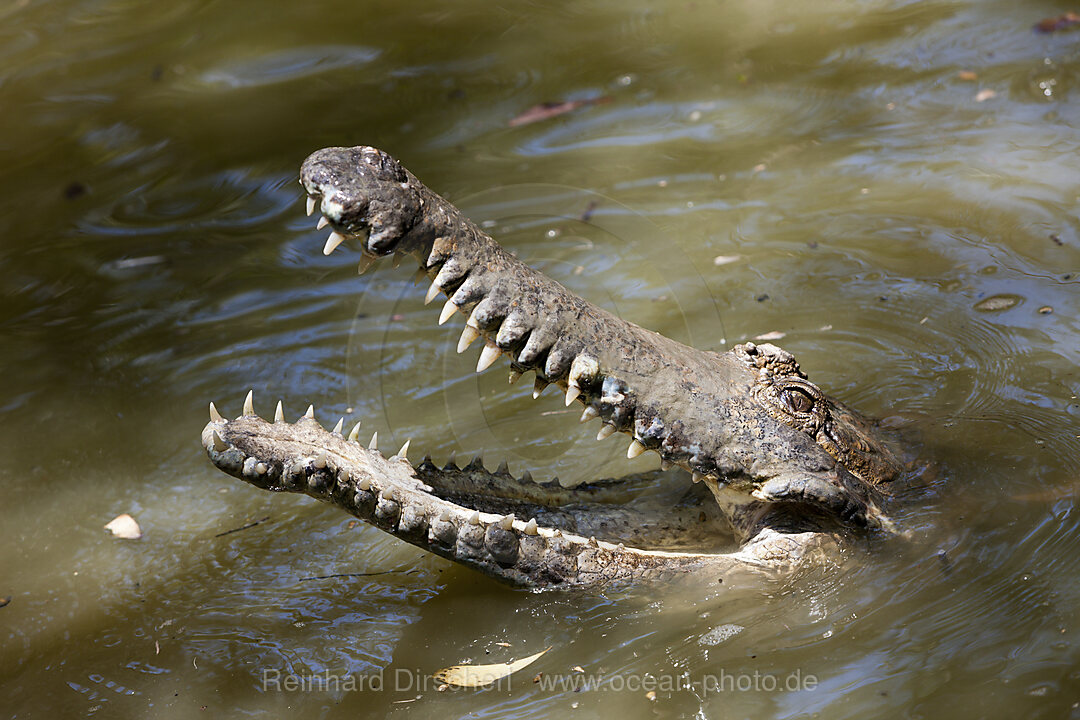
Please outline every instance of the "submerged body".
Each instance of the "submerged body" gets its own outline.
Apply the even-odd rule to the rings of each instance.
[[[772,345],[743,344],[724,354],[697,350],[617,318],[517,260],[394,160],[375,148],[325,148],[306,159],[301,174],[310,212],[318,205],[333,231],[323,251],[328,254],[349,237],[363,240],[362,273],[378,256],[412,255],[432,282],[426,301],[446,294],[440,325],[459,312],[467,317],[458,352],[482,337],[484,343],[477,369],[482,371],[506,354],[513,378],[535,371],[537,391],[553,383],[566,391],[566,402],[584,405],[582,420],[601,419],[600,439],[619,431],[630,435],[629,458],[649,450],[659,454],[663,465],[682,467],[711,492],[693,494],[676,508],[638,508],[626,503],[626,481],[610,480],[569,489],[514,478],[503,470],[488,472],[480,463],[439,469],[428,461],[413,467],[402,454],[387,459],[337,430],[328,433],[309,415],[294,423],[261,421],[246,402],[243,416],[227,422],[213,410],[202,440],[213,463],[226,472],[268,490],[303,492],[328,501],[404,540],[515,585],[542,588],[661,578],[676,572],[722,573],[741,568],[774,569],[797,563],[811,552],[830,546],[844,532],[889,524],[878,507],[902,472],[902,462],[877,426],[810,384],[792,355]],[[733,536],[742,546],[731,552],[718,551],[723,535]]]

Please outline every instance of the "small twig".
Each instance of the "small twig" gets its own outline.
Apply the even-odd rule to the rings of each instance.
[[[243,526],[235,528],[217,534],[213,537],[217,538],[254,527],[265,522],[270,519],[270,515],[247,524]]]

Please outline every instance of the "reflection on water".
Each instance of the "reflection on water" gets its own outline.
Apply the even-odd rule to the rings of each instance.
[[[0,258],[0,474],[5,484],[0,621],[0,703],[12,715],[117,716],[243,710],[252,715],[589,716],[868,716],[1076,716],[1077,686],[1079,366],[1076,33],[1032,34],[1031,24],[1057,11],[1004,2],[625,4],[493,8],[489,3],[265,5],[58,0],[0,7],[0,127],[5,166]],[[323,422],[354,416],[393,448],[408,438],[439,460],[454,452],[569,482],[650,468],[647,456],[630,463],[613,440],[598,445],[553,394],[534,402],[497,369],[475,376],[475,356],[454,354],[459,317],[440,328],[407,269],[381,265],[358,280],[355,247],[322,257],[322,235],[303,214],[296,174],[302,157],[320,146],[365,143],[385,147],[524,258],[608,310],[679,339],[714,350],[769,333],[834,395],[906,429],[932,470],[889,508],[905,536],[859,541],[829,565],[746,586],[643,588],[621,595],[515,593],[308,501],[259,493],[212,470],[197,445],[209,398],[235,413],[250,386],[264,416],[280,396],[291,415],[314,403]],[[515,659],[554,646],[507,690],[442,692],[420,682],[441,666]],[[304,676],[328,673],[369,679],[368,692],[263,690],[265,671]],[[509,128],[508,121],[538,102],[604,97],[611,99],[532,125]],[[146,535],[137,543],[112,540],[101,527],[121,511],[136,516]],[[760,683],[814,677],[793,692]]]

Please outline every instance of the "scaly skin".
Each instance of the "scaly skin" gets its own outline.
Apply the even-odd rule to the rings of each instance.
[[[309,195],[309,215],[318,204],[333,231],[323,251],[328,254],[349,237],[362,241],[361,273],[377,258],[391,253],[414,256],[432,282],[428,302],[440,292],[448,296],[439,324],[458,312],[468,316],[458,351],[482,336],[485,343],[477,369],[482,370],[506,353],[514,375],[534,370],[538,389],[553,383],[565,389],[567,406],[576,400],[586,406],[582,419],[602,418],[601,438],[619,430],[632,436],[628,457],[649,450],[659,453],[664,466],[678,465],[706,484],[743,547],[733,554],[701,549],[672,552],[678,541],[649,530],[660,510],[615,512],[601,497],[619,482],[574,491],[529,484],[479,467],[442,469],[385,459],[304,418],[296,424],[266,422],[247,414],[231,422],[212,420],[202,435],[211,459],[220,469],[266,489],[308,492],[414,544],[516,585],[540,588],[662,577],[688,570],[710,574],[740,567],[777,568],[797,561],[844,529],[889,524],[876,505],[902,471],[902,464],[876,426],[809,383],[792,355],[774,346],[746,344],[724,353],[703,352],[643,329],[594,306],[516,259],[388,155],[373,148],[328,148],[312,154],[302,166],[301,181]],[[589,517],[606,517],[604,542],[591,541],[574,530],[597,525]],[[681,518],[683,531],[697,537],[702,529]],[[508,519],[507,511],[537,522]]]

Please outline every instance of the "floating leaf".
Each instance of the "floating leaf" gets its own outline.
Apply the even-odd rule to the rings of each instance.
[[[1080,14],[1073,12],[1067,12],[1059,16],[1044,19],[1037,23],[1033,28],[1036,32],[1045,33],[1050,33],[1069,28],[1080,23]]]
[[[512,662],[481,665],[458,665],[445,668],[438,671],[434,674],[434,678],[446,684],[461,687],[481,687],[489,685],[529,665],[538,659],[551,649],[550,645],[548,648],[533,655]]]
[[[140,527],[133,517],[126,513],[118,516],[103,527],[108,530],[115,536],[124,539],[137,539],[141,538],[142,534]]]
[[[538,122],[562,115],[585,106],[609,102],[611,97],[604,96],[596,98],[558,102],[547,102],[532,106],[509,121],[508,126],[514,127]]]

